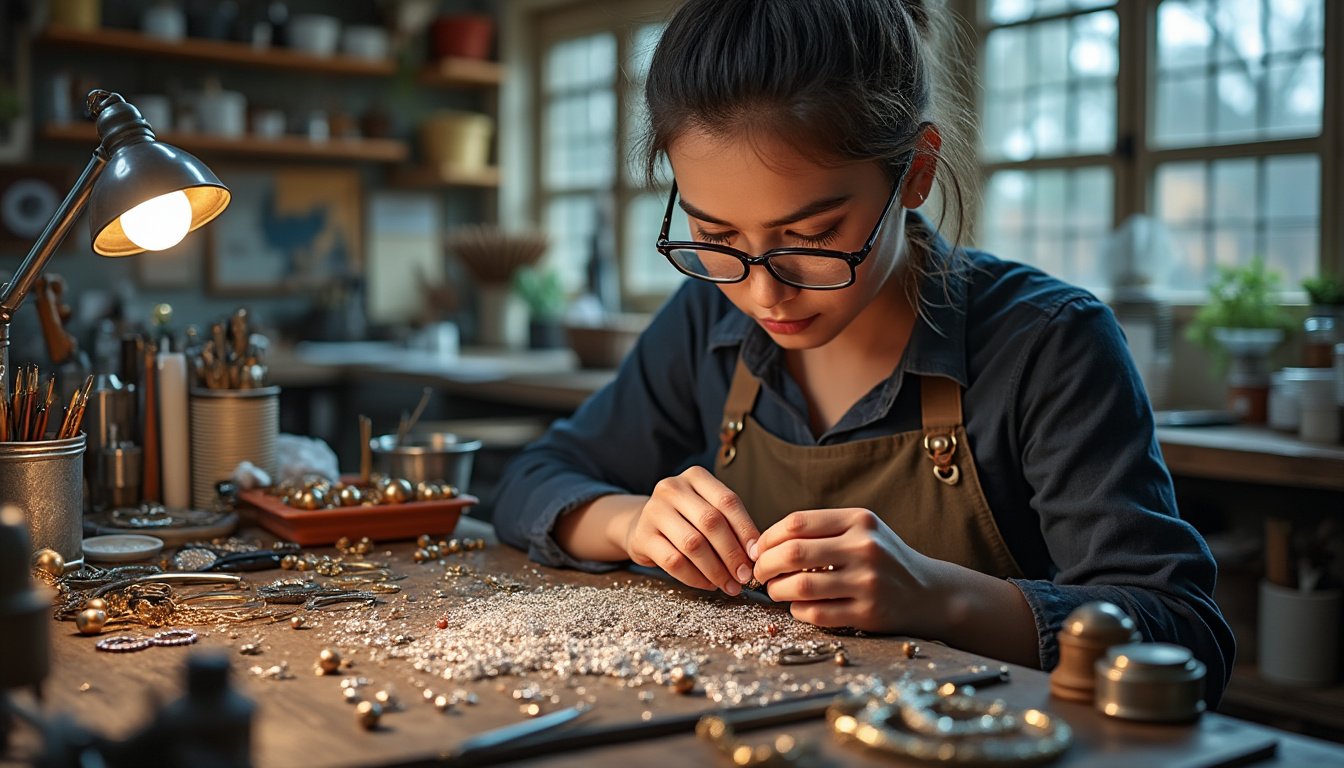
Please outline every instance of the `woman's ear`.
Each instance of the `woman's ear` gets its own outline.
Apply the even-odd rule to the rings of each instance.
[[[941,145],[941,135],[934,124],[925,124],[917,143],[911,167],[906,176],[901,196],[901,206],[907,209],[919,208],[929,196],[937,168],[937,159]]]

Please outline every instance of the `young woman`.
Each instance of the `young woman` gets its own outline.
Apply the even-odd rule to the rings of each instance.
[[[1069,611],[1092,599],[1115,602],[1135,619],[1145,639],[1185,644],[1209,667],[1209,698],[1216,703],[1232,666],[1232,635],[1212,598],[1216,566],[1200,534],[1178,517],[1172,485],[1156,442],[1150,405],[1113,315],[1097,298],[1031,268],[958,246],[917,213],[938,179],[944,204],[961,218],[963,174],[936,85],[932,16],[920,2],[873,0],[689,0],[668,24],[647,79],[649,175],[666,156],[675,179],[657,247],[688,279],[656,316],[612,382],[510,464],[494,519],[501,537],[548,564],[600,570],[628,561],[661,568],[687,585],[737,595],[753,577],[803,622],[936,639],[973,652],[1049,670],[1057,662],[1056,634]],[[685,215],[692,240],[669,241],[671,222]]]

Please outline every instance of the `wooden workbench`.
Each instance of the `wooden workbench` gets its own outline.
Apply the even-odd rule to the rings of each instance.
[[[457,686],[416,671],[401,659],[371,662],[361,648],[339,648],[355,665],[341,675],[366,676],[374,686],[391,685],[397,690],[405,710],[387,714],[373,732],[356,727],[353,707],[341,699],[338,676],[315,676],[310,669],[324,644],[323,625],[343,614],[309,613],[309,629],[293,630],[287,621],[250,627],[200,627],[201,642],[187,648],[154,648],[138,653],[112,654],[95,651],[95,638],[77,635],[70,623],[52,624],[51,673],[44,686],[47,712],[63,712],[107,737],[122,739],[143,728],[155,709],[151,703],[180,697],[183,664],[190,653],[210,648],[228,654],[236,687],[257,704],[252,755],[257,766],[271,767],[411,764],[435,759],[471,734],[525,719],[510,693],[525,681],[510,676]],[[981,695],[1001,697],[1014,707],[1040,707],[1064,719],[1075,731],[1075,743],[1056,766],[1220,766],[1246,751],[1275,752],[1255,765],[1342,764],[1344,748],[1209,713],[1193,725],[1145,725],[1106,718],[1089,707],[1050,698],[1046,674],[1013,666],[1011,683],[984,690]],[[998,663],[925,641],[914,661],[901,655],[901,638],[844,637],[852,667],[823,664],[783,668],[747,659],[743,677],[776,680],[784,672],[822,682],[859,674],[894,678],[905,672],[941,676]],[[442,563],[413,564],[411,541],[378,546],[370,557],[390,562],[405,575],[402,594],[387,597],[388,635],[435,632],[436,589],[452,600],[453,582],[444,580]],[[551,756],[546,764],[625,765],[725,764],[713,748],[688,734]],[[637,720],[645,708],[657,716],[704,710],[712,706],[702,695],[680,696],[659,687],[650,698],[611,679],[579,678],[576,682],[598,701],[582,723],[599,724]],[[534,584],[579,584],[619,590],[650,577],[624,572],[600,575],[537,568],[516,550],[492,544],[482,551],[447,558],[479,570]],[[836,764],[895,765],[901,762],[868,755],[837,743],[820,720],[791,727],[797,737],[814,740],[826,759]],[[420,699],[420,687],[463,687],[478,694],[479,704],[441,713]],[[545,710],[577,704],[580,689],[540,676],[535,680],[556,690],[562,700]],[[268,680],[248,671],[254,666],[268,667],[287,661],[293,679]],[[488,527],[464,517],[454,535],[490,535]],[[290,572],[247,574],[246,581],[258,586]],[[688,600],[705,599],[696,591],[656,582]],[[33,749],[34,735],[20,728],[17,749]],[[782,607],[762,602],[749,608],[783,617]],[[240,655],[244,643],[257,643],[265,650],[259,655]],[[778,731],[745,734],[753,744]],[[710,660],[711,667],[731,660]]]

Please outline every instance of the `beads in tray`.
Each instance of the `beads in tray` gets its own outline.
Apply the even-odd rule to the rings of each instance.
[[[317,510],[347,507],[389,505],[453,499],[460,495],[457,486],[441,481],[422,481],[414,484],[403,478],[372,475],[370,485],[331,480],[321,477],[306,477],[299,481],[280,483],[267,490],[268,494],[279,498],[285,506],[305,510]]]

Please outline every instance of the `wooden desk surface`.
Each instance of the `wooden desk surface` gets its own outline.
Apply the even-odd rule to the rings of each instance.
[[[409,577],[399,583],[404,590],[373,609],[383,621],[381,630],[337,649],[355,664],[347,673],[369,678],[370,689],[394,686],[405,709],[385,715],[379,728],[368,733],[355,725],[354,707],[342,700],[339,676],[315,676],[311,670],[319,651],[330,644],[336,623],[351,614],[307,612],[309,628],[294,630],[285,622],[259,626],[200,626],[201,642],[189,648],[152,648],[138,653],[112,654],[95,651],[96,638],[78,636],[70,623],[53,624],[51,672],[44,686],[47,712],[60,711],[107,737],[121,739],[144,728],[154,710],[150,700],[169,701],[181,695],[183,666],[188,654],[205,648],[223,651],[231,661],[234,685],[255,702],[253,759],[261,767],[384,765],[431,761],[473,733],[525,719],[511,693],[526,681],[512,676],[472,683],[446,682],[385,653],[389,645],[439,630],[432,626],[446,600],[469,601],[490,589],[476,580],[444,578],[445,562],[535,585],[587,585],[619,592],[633,585],[650,584],[673,600],[702,601],[703,594],[627,572],[597,575],[538,568],[517,551],[500,546],[424,564],[412,563],[410,541],[375,547],[372,559],[389,561]],[[982,691],[1018,707],[1040,707],[1065,719],[1075,731],[1075,743],[1056,766],[1221,766],[1246,750],[1274,746],[1276,754],[1256,765],[1342,764],[1344,748],[1208,713],[1193,725],[1143,725],[1106,718],[1088,707],[1050,698],[1046,674],[1014,666],[1010,683]],[[843,668],[828,663],[788,667],[764,664],[759,658],[731,659],[723,648],[707,648],[706,673],[722,674],[733,663],[740,679],[782,687],[787,678],[838,687],[841,681],[875,674],[889,680],[906,673],[924,676],[956,674],[995,662],[926,642],[916,660],[904,659],[899,638],[844,637],[853,665]],[[573,684],[539,674],[529,679],[554,690],[561,701],[543,705],[546,711],[575,704],[584,696],[596,696],[595,709],[581,722],[599,725],[638,719],[645,709],[655,716],[700,711],[712,706],[703,695],[680,696],[653,684],[633,690],[610,678],[575,677]],[[689,734],[552,756],[546,764],[627,765],[726,764],[711,747]],[[891,765],[906,763],[862,753],[834,741],[821,720],[790,728],[795,737],[813,740],[832,764]],[[446,692],[461,687],[476,693],[480,703],[441,714],[421,699],[423,686]],[[782,644],[795,629],[780,606],[722,598],[736,607],[779,617]],[[286,662],[294,678],[270,681],[248,671]],[[490,535],[487,526],[465,518],[455,535]],[[293,572],[264,572],[244,577],[253,586]],[[257,643],[264,649],[260,655],[240,655],[244,643]],[[18,746],[32,748],[33,735],[20,730]],[[780,730],[744,734],[754,744]]]
[[[1239,425],[1203,427],[1159,427],[1157,433],[1165,461],[1173,474],[1207,479],[1249,482],[1337,491],[1344,491],[1344,446],[1310,443],[1264,427]]]

